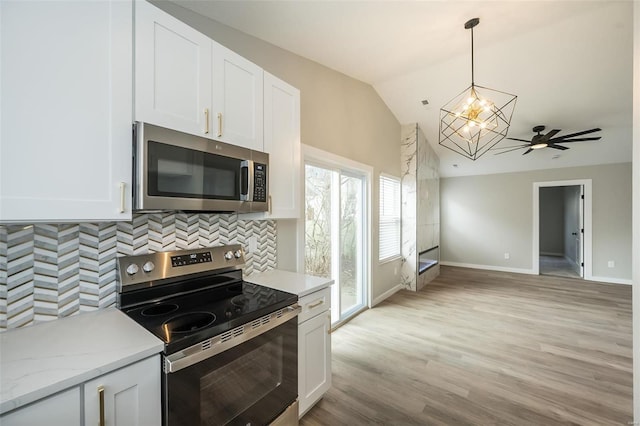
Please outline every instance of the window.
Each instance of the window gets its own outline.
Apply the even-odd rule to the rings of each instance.
[[[401,239],[400,220],[400,209],[401,205],[400,196],[400,179],[393,177],[380,175],[380,198],[379,221],[379,261],[381,262],[390,260],[394,258],[400,257],[400,243]]]

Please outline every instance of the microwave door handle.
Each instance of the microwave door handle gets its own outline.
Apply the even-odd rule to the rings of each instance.
[[[253,199],[254,175],[253,161],[249,160],[243,160],[241,164],[240,183],[241,181],[240,200],[243,201],[250,201]]]

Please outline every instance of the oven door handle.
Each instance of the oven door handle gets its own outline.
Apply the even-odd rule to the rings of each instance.
[[[241,344],[251,339],[275,328],[294,318],[301,312],[302,308],[296,303],[240,326],[175,353],[164,357],[163,368],[165,374],[176,372]]]

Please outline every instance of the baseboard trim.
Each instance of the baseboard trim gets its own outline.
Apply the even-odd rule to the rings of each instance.
[[[503,267],[491,265],[483,265],[463,263],[443,261],[440,261],[440,264],[446,266],[450,266],[468,268],[494,271],[516,273],[534,275],[533,270],[529,269],[519,268],[515,268]]]
[[[534,270],[517,268],[509,268],[490,265],[482,265],[452,262],[444,261],[440,261],[440,265],[468,268],[503,272],[520,273],[524,274],[535,275]],[[594,281],[612,284],[633,285],[632,280],[615,278],[593,276],[584,279],[588,281]]]
[[[591,281],[596,281],[605,283],[616,284],[629,285],[633,285],[633,284],[632,280],[628,279],[611,278],[607,277],[599,277],[593,276],[588,280]]]
[[[388,290],[373,300],[372,303],[371,307],[373,307],[380,303],[394,294],[404,288],[401,284],[399,284]]]

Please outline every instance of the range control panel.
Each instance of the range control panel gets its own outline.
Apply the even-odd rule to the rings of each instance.
[[[212,258],[210,250],[205,252],[194,253],[187,255],[178,255],[170,257],[172,267],[175,267],[189,265],[204,263],[212,263]]]
[[[196,273],[226,269],[240,269],[244,264],[244,250],[240,244],[197,249],[153,253],[141,255],[117,257],[117,262],[119,285],[119,291],[128,291],[146,285],[157,285],[156,281],[168,278],[174,278]]]

